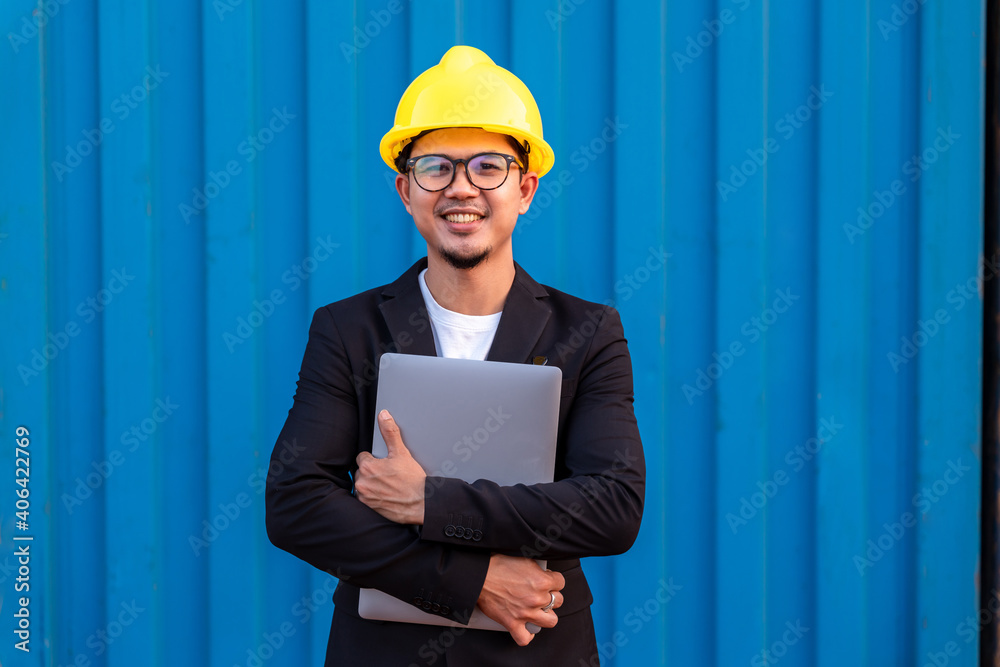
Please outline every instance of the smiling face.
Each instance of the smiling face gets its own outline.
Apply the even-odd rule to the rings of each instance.
[[[520,168],[514,163],[504,184],[494,190],[480,190],[470,183],[465,169],[459,164],[452,184],[439,192],[428,192],[417,185],[412,174],[398,175],[396,181],[397,189],[407,211],[412,215],[418,230],[427,243],[429,262],[436,265],[443,262],[455,269],[472,269],[489,259],[513,262],[511,239],[518,215],[527,211],[537,187],[537,175],[532,171],[522,177]],[[466,159],[479,153],[492,152],[510,155],[515,153],[507,136],[474,128],[448,128],[434,131],[415,140],[410,157],[433,154],[447,156],[453,159]]]

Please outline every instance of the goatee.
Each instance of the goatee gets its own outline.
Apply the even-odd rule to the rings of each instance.
[[[492,251],[492,246],[489,246],[477,254],[465,256],[456,254],[444,248],[440,248],[439,252],[445,261],[455,269],[464,270],[469,270],[474,268],[483,262]]]

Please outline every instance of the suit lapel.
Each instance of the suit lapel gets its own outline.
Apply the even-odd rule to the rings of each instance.
[[[504,306],[503,312],[487,359],[491,361],[501,361],[517,363],[526,362],[534,349],[551,315],[551,310],[542,298],[547,296],[546,290],[532,279],[519,265],[515,263],[516,275]]]
[[[436,356],[436,350],[432,331],[417,276],[428,265],[425,257],[413,265],[410,269],[394,282],[383,288],[382,294],[386,299],[379,306],[392,338],[401,353],[429,356]]]
[[[515,278],[505,303],[502,315],[487,360],[520,363],[527,362],[551,315],[551,310],[542,298],[548,297],[547,291],[530,277],[519,265],[515,263]],[[382,294],[385,299],[379,306],[392,338],[403,353],[430,356],[436,355],[435,344],[417,276],[428,265],[425,258],[420,260],[394,282],[383,288]],[[413,342],[408,345],[403,344],[408,339]]]

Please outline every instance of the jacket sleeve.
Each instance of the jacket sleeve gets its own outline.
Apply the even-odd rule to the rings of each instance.
[[[358,586],[375,588],[417,606],[423,599],[436,602],[434,613],[460,620],[467,619],[475,607],[489,564],[489,554],[466,547],[422,541],[415,527],[390,522],[352,496],[352,477],[359,448],[358,397],[350,362],[336,324],[328,308],[320,308],[314,315],[293,403],[271,457],[266,487],[266,528],[273,544],[318,568]]]
[[[560,559],[619,554],[629,549],[638,534],[644,501],[645,463],[633,407],[633,387],[631,362],[620,319],[616,310],[606,307],[586,352],[575,395],[559,436],[563,478],[550,484],[503,486],[483,479],[469,484],[457,479],[428,478],[435,488],[425,502],[425,518],[421,533],[424,543],[469,544],[481,549],[535,558]]]

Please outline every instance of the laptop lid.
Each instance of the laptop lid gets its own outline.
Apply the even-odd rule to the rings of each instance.
[[[385,353],[380,359],[375,415],[385,408],[393,415],[407,448],[429,476],[455,478],[470,482],[485,478],[505,486],[553,481],[562,377],[561,369],[550,366]],[[373,588],[360,590],[359,613],[363,618],[461,627],[455,622],[426,612]],[[506,631],[503,627],[475,609],[468,627]],[[386,457],[387,449],[376,422],[372,450],[374,457]]]

